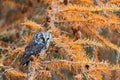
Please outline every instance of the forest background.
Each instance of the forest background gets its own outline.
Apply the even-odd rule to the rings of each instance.
[[[120,0],[0,0],[0,80],[22,80],[26,78],[26,77],[30,80],[120,80],[120,42]],[[27,77],[28,74],[25,65],[22,70],[19,66],[21,57],[24,52],[24,49],[31,39],[34,33],[40,31],[48,31],[52,33],[53,38],[50,46],[44,55],[34,59],[31,63],[31,76]]]

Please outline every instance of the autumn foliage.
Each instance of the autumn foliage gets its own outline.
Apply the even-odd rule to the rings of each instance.
[[[26,79],[31,80],[120,80],[120,23],[120,0],[0,0],[0,80],[22,80]],[[34,56],[34,58],[31,62],[31,69],[30,73],[27,73],[26,65],[22,67],[24,68],[20,68],[20,60],[26,46],[32,38],[33,34],[39,31],[47,31],[51,32],[52,36],[52,41],[49,47],[46,51],[44,55]]]

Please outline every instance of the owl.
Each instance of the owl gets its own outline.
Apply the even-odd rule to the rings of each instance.
[[[45,51],[48,47],[52,39],[51,33],[47,32],[39,32],[35,33],[31,41],[32,42],[28,42],[30,43],[25,47],[25,51],[21,59],[21,65],[20,63],[21,66],[25,64],[26,64],[26,67],[28,65],[30,61],[30,57],[33,55],[35,55],[39,53],[42,54],[44,54]]]

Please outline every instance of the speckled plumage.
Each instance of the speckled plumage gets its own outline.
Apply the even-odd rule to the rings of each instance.
[[[32,41],[26,46],[25,51],[21,59],[21,65],[24,65],[25,63],[27,66],[30,60],[30,56],[32,55],[39,54],[37,53],[43,54],[45,50],[49,45],[52,38],[51,34],[48,32],[39,32],[35,33],[35,35],[33,37]]]

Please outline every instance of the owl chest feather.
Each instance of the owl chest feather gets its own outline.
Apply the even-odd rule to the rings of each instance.
[[[38,54],[36,53],[41,53],[41,51],[45,48],[45,44],[43,43],[39,43],[39,44],[34,42],[30,42],[32,43],[28,44],[28,46],[26,46],[25,51],[26,52],[30,54],[31,55]]]
[[[41,53],[41,51],[43,51],[45,47],[45,44],[41,43],[39,44],[32,42],[31,42],[26,46],[24,54],[22,57],[21,61],[21,65],[23,65],[28,62],[31,55],[35,55],[39,53]]]

